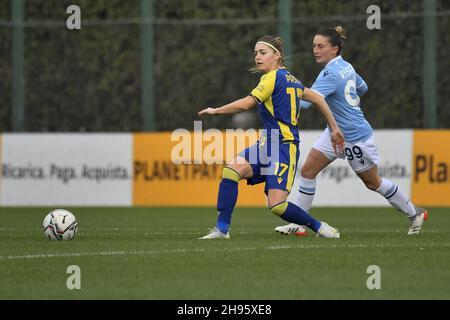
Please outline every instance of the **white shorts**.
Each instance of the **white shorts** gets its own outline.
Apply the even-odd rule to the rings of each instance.
[[[328,128],[326,128],[320,137],[314,142],[313,148],[324,154],[330,161],[334,161],[337,158],[346,159],[355,173],[363,172],[378,164],[379,160],[379,156],[373,135],[365,141],[361,141],[353,143],[345,142],[344,150],[344,154],[336,155],[331,142],[331,137]]]

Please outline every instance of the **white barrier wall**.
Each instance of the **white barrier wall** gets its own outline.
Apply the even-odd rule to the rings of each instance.
[[[170,133],[145,134],[125,134],[4,134],[0,136],[0,162],[2,166],[0,182],[0,206],[116,206],[153,205],[151,201],[155,194],[165,195],[173,190],[183,190],[187,196],[199,193],[202,195],[194,205],[215,206],[220,173],[205,180],[187,178],[178,172],[183,172],[181,167],[173,168],[180,176],[176,179],[163,169],[156,165],[159,160],[170,161]],[[355,175],[346,161],[338,159],[318,176],[314,206],[389,206],[388,202],[378,194],[365,188],[359,178]],[[379,168],[382,175],[390,179],[399,186],[404,193],[410,196],[411,184],[413,137],[413,130],[380,130],[374,133],[380,156]],[[240,194],[241,203],[252,206],[265,206],[261,186],[251,188],[244,185]],[[303,163],[314,142],[323,131],[301,131],[301,162]],[[136,162],[143,163],[148,160],[148,170],[158,171],[157,178],[148,173],[152,177],[133,180],[134,166]],[[162,202],[157,205],[173,206],[173,197],[169,196]],[[207,182],[211,194],[206,196],[204,190]],[[144,201],[136,195],[145,194]],[[297,190],[298,178],[293,189]],[[158,154],[157,160],[150,156]],[[143,149],[146,155],[141,155]],[[183,202],[177,205],[187,205]]]
[[[2,134],[2,175],[0,189],[0,201],[3,206],[64,205],[83,205],[130,206],[132,202],[132,173],[131,169],[132,161],[132,134]]]
[[[338,159],[320,173],[317,179],[316,193],[313,206],[389,206],[389,203],[381,196],[378,193],[368,190],[356,174],[354,173],[346,160]],[[410,196],[411,188],[411,175],[413,140],[413,130],[379,130],[374,133],[375,140],[380,156],[379,168],[380,174],[394,182],[408,196]],[[301,163],[304,163],[308,153],[315,141],[322,133],[322,131],[300,131],[301,143],[300,147],[301,153]],[[293,190],[298,190],[298,179],[296,179]],[[301,172],[297,170],[297,176]]]

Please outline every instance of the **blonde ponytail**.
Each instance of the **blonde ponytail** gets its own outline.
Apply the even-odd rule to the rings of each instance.
[[[339,35],[342,39],[346,39],[346,33],[345,29],[342,26],[338,25],[340,26],[336,26],[334,29]]]

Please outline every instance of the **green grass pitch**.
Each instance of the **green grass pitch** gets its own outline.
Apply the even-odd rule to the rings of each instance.
[[[419,236],[407,236],[408,220],[392,208],[314,208],[311,213],[341,230],[341,239],[317,238],[310,230],[305,237],[279,235],[272,229],[284,222],[264,208],[239,208],[234,212],[230,240],[196,240],[215,224],[216,213],[214,208],[68,208],[78,217],[79,233],[73,241],[49,241],[44,237],[41,226],[44,216],[51,210],[47,208],[0,208],[0,299],[251,299],[450,299],[450,209],[433,208]],[[67,290],[66,283],[69,276],[66,272],[68,265],[78,265],[81,270],[81,290]],[[369,265],[378,265],[381,271],[381,289],[368,290],[367,284]]]

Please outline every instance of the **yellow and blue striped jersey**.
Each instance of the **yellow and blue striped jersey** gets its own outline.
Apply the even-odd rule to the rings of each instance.
[[[251,91],[251,94],[258,103],[258,107],[263,121],[264,127],[267,131],[267,139],[272,139],[276,137],[282,142],[299,142],[299,137],[297,125],[300,107],[300,103],[304,88],[301,82],[292,75],[284,68],[271,71],[261,77],[260,81],[256,88]]]

